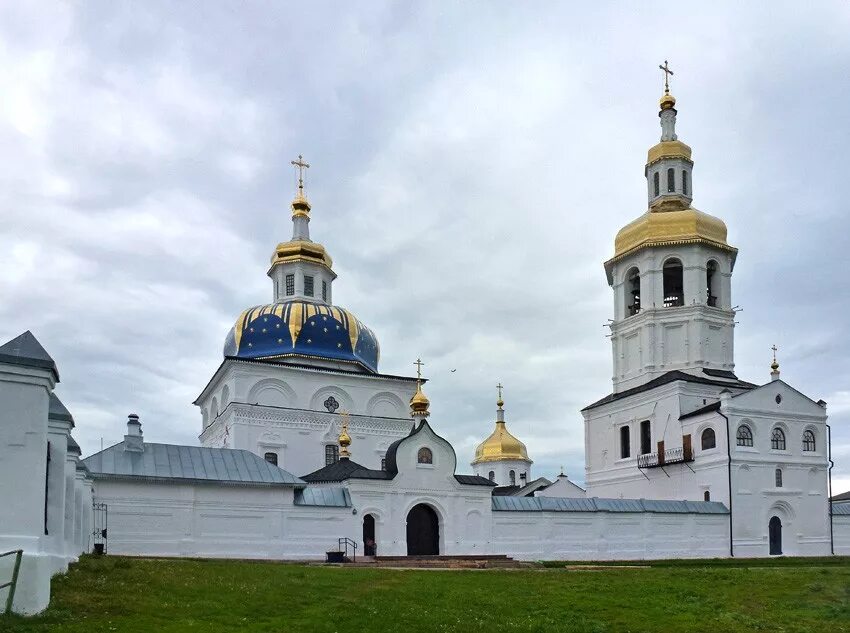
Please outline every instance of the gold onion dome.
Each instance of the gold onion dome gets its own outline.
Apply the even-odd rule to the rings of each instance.
[[[524,444],[507,430],[503,417],[503,402],[500,397],[497,403],[499,408],[497,414],[496,427],[490,436],[476,448],[473,464],[485,462],[508,460],[519,460],[530,461]]]
[[[421,381],[417,385],[417,389],[410,401],[411,412],[416,416],[427,416],[430,403],[428,398],[426,397],[421,388]]]
[[[675,107],[676,101],[675,97],[667,92],[661,97],[659,102],[660,108],[663,110],[670,109]]]

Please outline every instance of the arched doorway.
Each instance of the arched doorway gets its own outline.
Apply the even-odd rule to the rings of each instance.
[[[778,516],[773,516],[769,522],[769,555],[782,555],[782,526],[781,521]]]
[[[374,516],[370,514],[366,514],[363,518],[363,535],[364,555],[369,556],[376,556],[375,526],[375,520]]]
[[[439,555],[439,522],[436,512],[429,506],[425,504],[418,504],[411,509],[407,517],[407,554],[411,556],[416,555]]]

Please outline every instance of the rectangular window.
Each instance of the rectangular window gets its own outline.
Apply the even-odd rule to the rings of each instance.
[[[304,278],[304,295],[310,297],[314,297],[314,277],[305,275]]]
[[[641,455],[651,453],[651,441],[650,422],[647,420],[640,423],[640,435]]]
[[[323,301],[327,301],[327,283],[324,279],[322,282],[322,299]]]
[[[689,195],[688,175],[688,171],[682,170],[682,187],[684,195]]]
[[[675,171],[672,167],[667,170],[667,192],[671,193],[675,192]]]
[[[339,449],[338,445],[334,444],[330,444],[325,446],[325,461],[326,465],[330,465],[338,461],[339,461]]]
[[[285,278],[286,290],[286,296],[290,296],[294,295],[295,291],[294,284],[294,274],[287,274]]]
[[[273,465],[278,466],[278,457],[277,453],[273,452],[266,452],[264,456],[265,461]]]
[[[775,485],[778,489],[779,488],[783,487],[782,472],[782,470],[777,468],[775,471]]]
[[[382,458],[381,461],[381,470],[384,471],[386,470],[386,458]]]
[[[620,448],[621,458],[626,458],[630,457],[630,430],[628,426],[620,427]]]

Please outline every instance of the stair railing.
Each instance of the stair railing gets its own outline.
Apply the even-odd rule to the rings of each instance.
[[[23,550],[21,548],[16,550],[12,550],[4,553],[0,553],[0,558],[12,555],[15,555],[15,561],[13,569],[11,581],[0,585],[0,590],[9,587],[9,592],[7,596],[4,613],[7,615],[11,613],[21,562]]]
[[[351,562],[356,562],[356,557],[357,543],[353,540],[347,537],[343,537],[338,539],[338,547],[339,551],[344,552],[344,556],[348,558],[349,545],[352,549]]]

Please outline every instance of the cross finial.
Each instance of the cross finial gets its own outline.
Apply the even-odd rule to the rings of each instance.
[[[499,401],[503,400],[502,399],[502,392],[503,386],[500,382],[497,384],[498,396]]]
[[[417,379],[421,381],[421,368],[425,363],[420,360],[422,359],[418,358],[417,357],[417,361],[413,364],[417,366]]]
[[[774,344],[775,345],[772,345],[771,349],[773,352],[773,361],[776,362],[776,352],[778,351],[778,347]]]
[[[660,69],[664,72],[664,76],[665,94],[669,94],[669,77],[675,73],[670,69],[669,70],[668,62],[669,61],[665,60],[663,65],[659,65],[659,69]]]
[[[298,193],[299,197],[303,197],[303,185],[304,169],[308,168],[311,166],[303,160],[303,156],[299,154],[297,160],[292,160],[291,164],[297,168],[298,172]]]

